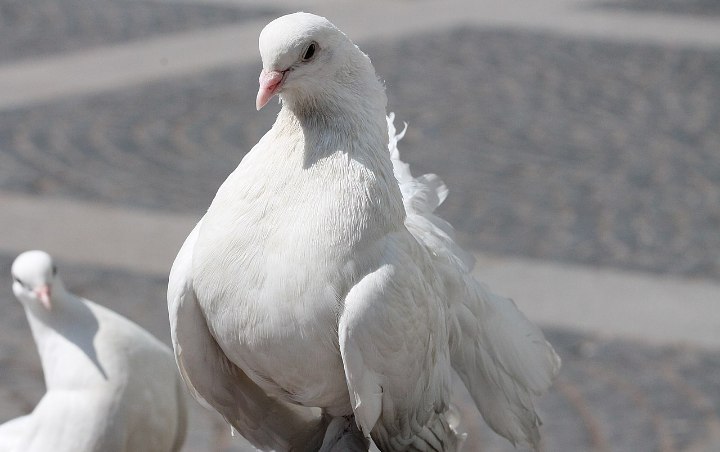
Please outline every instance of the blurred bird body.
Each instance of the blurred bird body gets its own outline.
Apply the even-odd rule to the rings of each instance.
[[[362,436],[371,437],[383,451],[420,450],[457,451],[461,440],[448,416],[452,370],[457,370],[492,427],[512,441],[538,442],[537,420],[531,396],[548,388],[560,362],[538,329],[519,313],[512,302],[489,293],[471,277],[472,259],[454,244],[451,226],[432,214],[448,191],[435,175],[413,178],[397,152],[397,138],[386,122],[386,97],[368,57],[330,23],[316,16],[300,13],[279,18],[264,29],[259,40],[263,66],[257,107],[279,92],[284,104],[272,129],[261,139],[219,189],[213,203],[181,249],[171,271],[168,298],[173,341],[181,374],[197,398],[217,410],[242,434],[261,450],[343,450],[342,440],[368,450]],[[320,418],[310,407],[322,408]]]
[[[0,426],[0,451],[34,452],[136,451],[163,452],[179,451],[185,436],[185,409],[182,391],[168,348],[136,324],[108,309],[74,295],[65,289],[61,279],[53,272],[49,255],[38,250],[21,254],[13,264],[14,292],[23,305],[40,355],[47,391],[32,413]],[[45,302],[39,294],[49,292]]]

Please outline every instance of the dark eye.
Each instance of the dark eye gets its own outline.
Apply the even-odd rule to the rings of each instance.
[[[17,277],[13,275],[13,281],[16,282],[22,286],[26,287],[25,286],[25,284]]]
[[[312,42],[305,51],[302,57],[303,62],[304,61],[308,61],[313,58],[316,52],[318,45],[316,42]]]

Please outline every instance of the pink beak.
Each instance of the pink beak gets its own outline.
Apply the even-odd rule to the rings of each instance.
[[[262,109],[267,103],[279,90],[282,87],[287,71],[266,71],[264,68],[261,72],[259,79],[259,89],[256,100],[256,106],[257,110]]]
[[[45,284],[35,289],[35,292],[42,304],[47,310],[51,310],[52,306],[50,296],[51,298],[51,291],[49,285]]]

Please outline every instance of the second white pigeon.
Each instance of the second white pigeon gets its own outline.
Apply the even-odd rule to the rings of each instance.
[[[12,266],[13,291],[25,310],[40,356],[47,391],[31,413],[0,425],[0,451],[5,452],[178,452],[183,444],[186,432],[186,411],[182,387],[170,349],[136,324],[114,312],[67,291],[50,256],[42,251],[28,251],[17,257]]]

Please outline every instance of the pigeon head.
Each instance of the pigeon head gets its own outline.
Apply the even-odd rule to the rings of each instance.
[[[52,309],[52,295],[53,287],[61,286],[57,272],[57,268],[54,264],[51,256],[44,251],[34,250],[25,252],[19,255],[12,264],[11,271],[13,282],[13,291],[16,296],[21,302],[26,303],[34,304],[39,302],[48,311]]]
[[[256,106],[259,111],[277,93],[285,103],[296,104],[303,101],[314,102],[323,98],[335,98],[344,92],[343,86],[364,75],[376,80],[374,71],[368,57],[357,48],[348,37],[325,18],[307,13],[299,12],[280,17],[269,23],[262,31],[259,38],[259,46],[263,67],[260,77]]]

